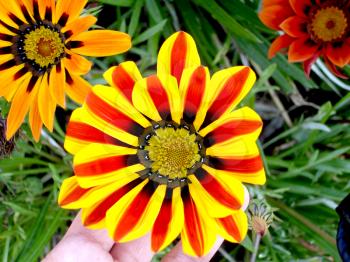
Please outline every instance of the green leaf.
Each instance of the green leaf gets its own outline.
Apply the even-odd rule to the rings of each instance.
[[[152,37],[156,34],[161,32],[166,24],[167,22],[166,18],[165,20],[161,21],[161,22],[145,31],[141,34],[137,36],[137,37],[133,39],[133,45],[136,45],[150,39]]]
[[[221,25],[234,35],[251,41],[257,43],[261,42],[254,34],[247,29],[242,26],[213,0],[194,0],[195,2],[211,14],[214,19],[218,21]]]
[[[135,0],[99,0],[101,3],[115,6],[129,7],[133,5],[134,1]]]

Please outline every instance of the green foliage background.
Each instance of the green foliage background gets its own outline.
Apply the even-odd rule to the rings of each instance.
[[[263,238],[259,250],[258,261],[340,261],[335,244],[335,237],[338,218],[334,209],[350,188],[350,142],[349,113],[350,105],[349,82],[334,78],[320,60],[314,67],[310,79],[306,78],[299,64],[289,64],[282,54],[271,60],[267,60],[267,51],[270,41],[278,35],[264,26],[257,17],[261,0],[102,0],[90,3],[86,12],[97,14],[101,26],[129,33],[133,39],[133,47],[127,54],[103,59],[92,59],[95,63],[93,70],[85,77],[92,83],[103,83],[102,74],[108,67],[129,59],[136,62],[144,76],[154,73],[158,50],[163,40],[177,30],[188,31],[195,39],[204,65],[208,66],[211,72],[230,66],[243,64],[250,65],[258,75],[257,83],[244,103],[256,109],[264,120],[265,127],[260,142],[268,179],[265,186],[249,187],[253,199],[265,199],[275,210],[276,218],[270,229],[269,234]],[[72,175],[71,167],[72,157],[64,152],[63,146],[65,124],[70,114],[59,110],[56,115],[55,132],[51,134],[45,131],[39,144],[35,144],[25,124],[15,140],[15,149],[10,156],[4,156],[0,163],[0,257],[1,261],[38,261],[60,240],[75,213],[61,210],[56,203],[59,187],[63,179]],[[225,261],[248,261],[251,255],[254,236],[251,231],[242,246],[225,244],[214,259]],[[4,101],[0,101],[1,114],[5,117],[8,106]],[[70,102],[68,108],[72,110],[78,106]],[[350,73],[348,66],[344,72]]]

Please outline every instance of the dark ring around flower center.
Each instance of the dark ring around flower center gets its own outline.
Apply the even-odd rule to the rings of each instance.
[[[29,25],[28,24],[24,24],[20,26],[18,35],[14,37],[13,41],[14,43],[12,46],[12,52],[15,56],[15,60],[17,65],[24,63],[26,68],[33,73],[34,76],[41,76],[46,72],[50,71],[53,66],[59,64],[62,58],[63,58],[67,55],[64,51],[60,53],[58,57],[57,57],[50,63],[46,66],[42,66],[33,60],[28,58],[26,53],[25,46],[26,37],[32,32],[38,29],[43,28],[51,30],[52,32],[56,32],[59,36],[59,38],[63,45],[64,45],[66,39],[64,35],[61,31],[61,27],[59,25],[55,25],[49,21],[43,20],[45,21],[38,21],[37,23]]]

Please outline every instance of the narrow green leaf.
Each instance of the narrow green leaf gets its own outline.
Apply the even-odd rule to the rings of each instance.
[[[129,7],[133,5],[134,1],[135,0],[99,0],[101,3],[106,4],[112,5],[115,6]]]
[[[155,34],[160,33],[163,29],[165,25],[167,22],[166,18],[165,20],[163,20],[159,23],[152,27],[148,29],[139,35],[135,38],[133,40],[133,45],[136,45],[145,41],[149,39],[155,35]]]

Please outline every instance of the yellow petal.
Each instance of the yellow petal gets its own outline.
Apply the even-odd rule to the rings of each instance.
[[[38,101],[38,98],[36,97],[33,102],[30,108],[29,115],[29,122],[33,136],[36,142],[38,142],[40,138],[41,133],[42,125],[43,124],[39,113]]]
[[[65,79],[66,77],[65,72],[65,68],[63,63],[60,63],[52,68],[50,73],[49,80],[49,89],[52,97],[56,100],[57,104],[61,106],[63,108],[65,108]]]
[[[90,71],[92,64],[92,62],[91,62],[85,58],[79,55],[69,52],[63,60],[63,62],[65,66],[70,73],[78,75],[82,75],[86,74]]]
[[[38,100],[39,112],[42,120],[44,124],[48,129],[51,133],[53,130],[54,118],[55,116],[56,102],[52,97],[50,93],[48,80],[48,76],[49,75],[45,74],[42,80],[38,93]]]

